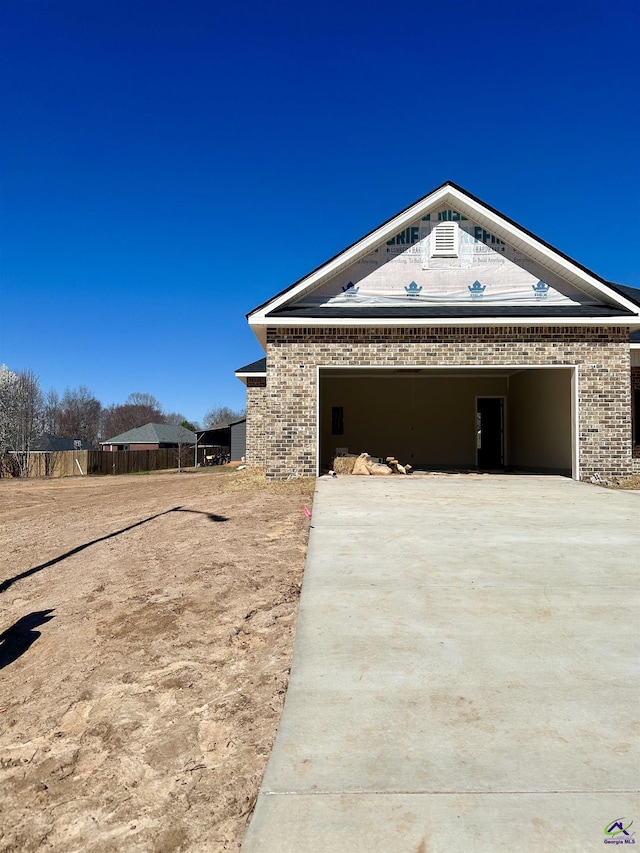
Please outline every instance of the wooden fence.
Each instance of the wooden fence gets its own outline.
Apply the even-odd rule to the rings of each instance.
[[[179,467],[190,467],[194,462],[194,447],[184,447],[179,450],[175,448],[152,450],[114,451],[89,451],[85,450],[31,453],[29,457],[29,477],[59,477],[80,476],[90,474],[125,474],[161,470],[175,469]],[[8,456],[2,471],[2,476],[16,476],[20,466],[11,465],[11,456]],[[23,456],[22,470],[26,470],[26,461]]]
[[[123,474],[172,469],[180,467],[188,467],[194,465],[194,447],[184,447],[179,450],[175,448],[152,450],[115,451],[88,451],[87,469],[86,474]]]

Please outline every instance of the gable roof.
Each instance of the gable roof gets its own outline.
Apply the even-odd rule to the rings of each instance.
[[[248,314],[249,323],[263,344],[267,325],[322,325],[324,321],[337,325],[401,324],[408,319],[423,325],[445,324],[452,318],[466,326],[477,322],[486,323],[488,317],[500,317],[510,324],[533,322],[551,323],[558,320],[586,324],[595,320],[609,324],[620,322],[640,323],[640,307],[631,300],[623,287],[607,281],[453,183],[446,182],[402,211],[325,263]],[[472,304],[447,307],[443,305],[417,305],[408,300],[404,306],[304,305],[294,304],[378,248],[420,218],[426,219],[442,205],[450,205],[464,218],[472,220],[488,230],[517,251],[522,252],[550,273],[586,295],[588,304],[549,305],[543,304],[525,307]]]
[[[129,430],[112,438],[101,442],[101,445],[116,444],[195,444],[196,438],[195,433],[179,425],[150,423],[143,426]]]

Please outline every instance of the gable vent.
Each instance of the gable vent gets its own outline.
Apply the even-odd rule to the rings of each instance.
[[[434,229],[432,240],[432,257],[456,257],[458,254],[458,249],[459,231],[457,222],[447,222],[439,222]]]

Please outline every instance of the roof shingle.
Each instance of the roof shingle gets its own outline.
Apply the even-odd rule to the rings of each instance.
[[[102,444],[194,444],[196,440],[195,433],[179,425],[150,423],[143,426],[130,430],[100,443]]]

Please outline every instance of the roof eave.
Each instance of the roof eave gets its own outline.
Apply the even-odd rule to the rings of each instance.
[[[421,317],[399,316],[370,318],[344,317],[320,318],[316,317],[268,317],[250,320],[250,324],[257,336],[260,331],[266,332],[266,327],[290,327],[357,326],[454,326],[459,327],[485,325],[496,326],[531,325],[626,326],[633,328],[640,328],[640,315],[599,316],[528,316],[510,317],[498,316],[466,317]]]
[[[244,372],[235,372],[235,376],[245,385],[247,384],[246,380],[249,378],[266,378],[266,371],[261,372],[250,372],[252,373]]]

